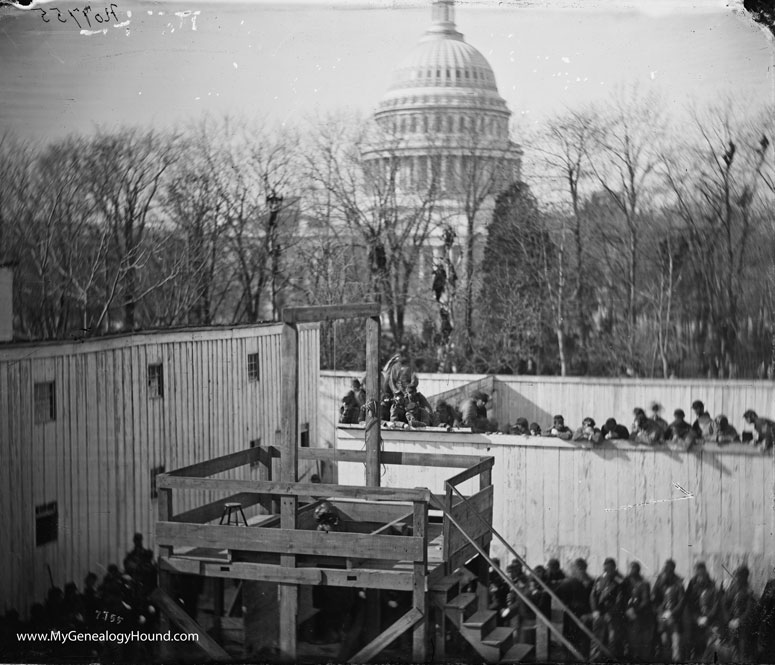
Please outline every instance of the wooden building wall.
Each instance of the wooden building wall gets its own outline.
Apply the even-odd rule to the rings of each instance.
[[[152,532],[157,502],[151,498],[152,469],[163,467],[167,471],[249,447],[252,441],[275,443],[280,421],[281,324],[266,325],[139,334],[71,343],[0,346],[0,537],[5,555],[0,570],[0,609],[15,607],[24,613],[32,602],[42,601],[49,585],[48,566],[57,586],[73,580],[80,586],[88,570],[102,576],[108,563],[121,564],[136,531],[143,533],[147,547],[153,545]],[[318,324],[299,325],[301,388],[299,423],[309,423],[311,441],[317,439]],[[58,539],[48,544],[36,547],[36,507],[55,501],[58,507]],[[55,420],[35,423],[34,384],[55,382]],[[163,397],[149,395],[148,364],[163,365]],[[248,354],[259,354],[259,380],[248,380]],[[173,496],[176,510],[192,507],[195,496]],[[249,477],[258,470],[238,470],[242,477]]]
[[[690,419],[692,402],[699,398],[713,416],[724,413],[738,430],[744,429],[743,414],[749,408],[775,420],[775,382],[746,380],[658,380],[570,377],[499,376],[495,376],[495,385],[490,406],[490,415],[503,424],[513,424],[520,415],[545,427],[550,425],[555,414],[563,414],[568,425],[574,428],[579,426],[584,417],[592,416],[600,426],[610,416],[629,428],[633,420],[632,408],[639,406],[648,411],[652,402],[656,401],[663,405],[663,417],[670,422],[675,408],[682,408]],[[321,443],[333,446],[339,406],[352,378],[359,377],[359,373],[323,371],[321,375],[320,402],[319,406]],[[419,390],[428,397],[483,379],[483,375],[445,374],[419,374]]]
[[[696,452],[678,452],[624,443],[588,450],[561,440],[515,436],[384,431],[384,450],[446,454],[491,455],[495,457],[492,480],[495,489],[493,527],[532,565],[542,564],[555,555],[564,567],[578,555],[587,558],[592,575],[600,574],[605,557],[614,557],[624,572],[628,561],[640,560],[645,576],[654,576],[668,557],[676,560],[678,573],[688,578],[695,561],[705,560],[713,579],[730,581],[729,572],[744,561],[750,567],[753,587],[760,593],[775,564],[775,461],[748,446],[708,447]],[[382,479],[383,487],[424,487],[443,493],[444,481],[456,471],[439,467],[386,467]],[[362,484],[362,464],[339,464],[339,481],[344,484]],[[338,429],[338,447],[361,449],[362,431]],[[490,550],[506,564],[511,559],[505,548],[494,538]],[[461,490],[465,495],[477,491],[470,480]]]

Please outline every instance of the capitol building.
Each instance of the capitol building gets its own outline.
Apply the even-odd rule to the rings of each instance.
[[[498,91],[493,71],[485,57],[456,30],[453,0],[436,0],[432,6],[432,24],[394,72],[391,84],[373,115],[380,137],[361,153],[365,170],[379,165],[393,169],[397,186],[407,199],[433,195],[437,223],[430,244],[438,247],[444,228],[452,228],[458,240],[463,242],[472,235],[480,237],[491,217],[495,196],[520,177],[521,148],[510,139],[509,124],[511,113]]]

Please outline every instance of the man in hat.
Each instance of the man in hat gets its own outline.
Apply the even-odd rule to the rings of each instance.
[[[487,410],[487,403],[489,400],[489,395],[481,391],[476,391],[460,405],[461,423],[463,427],[469,427],[475,432],[484,432],[489,430],[490,425],[488,421]]]
[[[715,424],[715,431],[711,440],[719,445],[722,445],[740,441],[740,437],[735,427],[730,424],[726,415],[721,414],[716,417]]]
[[[714,582],[709,576],[705,563],[701,561],[694,565],[694,574],[687,586],[686,595],[686,637],[687,657],[693,659],[703,658],[714,631],[720,628],[721,609],[719,593]]]
[[[624,629],[624,615],[626,599],[628,595],[625,581],[619,573],[614,558],[606,558],[604,562],[603,573],[594,583],[590,596],[594,632],[599,641],[610,651],[615,658],[619,658],[623,655]],[[591,660],[598,660],[602,657],[599,648],[592,646]]]
[[[651,659],[654,634],[654,618],[651,604],[650,585],[642,576],[640,563],[636,561],[630,564],[630,570],[626,579],[628,589],[627,608],[625,613],[627,621],[627,632],[628,654],[631,659],[640,662],[645,662]]]
[[[563,416],[559,414],[554,416],[552,425],[548,432],[544,435],[548,436],[555,437],[565,440],[569,440],[573,437],[573,433],[571,429],[565,425]]]
[[[682,658],[682,633],[683,623],[682,618],[685,605],[685,595],[682,580],[675,572],[675,562],[671,559],[667,559],[654,585],[652,600],[657,617],[657,629],[663,651],[663,656],[671,658],[673,662],[679,662]]]
[[[674,411],[674,421],[669,425],[664,438],[674,445],[678,445],[687,450],[692,446],[697,438],[696,430],[685,421],[685,414],[683,410],[679,408]]]
[[[576,441],[589,442],[593,444],[601,443],[602,437],[601,430],[595,426],[595,422],[593,418],[587,416],[582,422],[581,427],[574,432],[573,440]]]
[[[529,435],[529,425],[527,419],[523,417],[519,417],[516,421],[515,425],[511,427],[510,432],[511,434],[520,435]]]
[[[628,440],[630,437],[630,433],[626,426],[617,423],[617,422],[613,417],[607,419],[604,425],[601,429],[601,434],[605,440]]]
[[[649,419],[642,410],[637,416],[633,428],[633,433],[636,442],[648,445],[657,445],[663,443],[665,432],[656,421]]]
[[[569,576],[559,583],[556,590],[556,594],[572,613],[582,622],[588,623],[592,611],[590,605],[590,595],[594,582],[587,572],[587,562],[582,558],[578,558],[571,563]],[[575,621],[566,612],[563,616],[563,634],[577,649],[584,657],[589,655],[589,639],[587,635]]]
[[[749,584],[749,568],[745,565],[741,565],[735,571],[729,588],[723,595],[722,605],[727,623],[728,637],[734,650],[736,660],[743,662],[752,662],[755,655],[754,623],[757,600]]]

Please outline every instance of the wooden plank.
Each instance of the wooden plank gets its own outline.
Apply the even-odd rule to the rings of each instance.
[[[390,589],[408,591],[413,590],[413,572],[409,570],[381,570],[365,568],[343,569],[320,567],[299,567],[291,569],[280,565],[245,562],[215,562],[177,556],[161,558],[159,563],[160,569],[179,574],[192,574],[233,579],[241,579],[279,583],[283,582],[307,585],[319,585],[360,588]]]
[[[454,486],[458,485],[467,480],[492,469],[494,464],[494,457],[487,457],[482,459],[470,467],[446,480],[446,482]]]
[[[198,478],[178,477],[162,473],[157,480],[158,486],[176,489],[208,489],[227,492],[247,492],[267,494],[306,496],[321,496],[376,500],[406,501],[423,500],[428,501],[431,493],[425,488],[410,489],[398,488],[365,487],[311,483],[240,480],[224,480],[209,478]]]
[[[203,478],[227,471],[241,466],[259,461],[259,448],[249,448],[194,464],[168,472],[168,476],[181,476],[197,478]]]
[[[526,452],[526,467],[527,471],[525,480],[527,507],[527,514],[532,515],[531,526],[527,528],[525,535],[526,556],[528,561],[544,562],[544,518],[543,489],[544,477],[540,471],[543,451],[531,449]]]
[[[382,450],[380,458],[381,464],[388,465],[419,466],[447,468],[468,468],[478,463],[482,458],[476,455],[450,454],[446,453],[442,455],[427,453],[420,453],[400,451],[388,451]],[[335,449],[329,448],[301,448],[299,452],[299,459],[312,460],[359,462],[366,462],[366,450]]]
[[[408,522],[413,515],[413,511],[400,516],[399,517],[371,532],[371,535],[378,535],[384,532],[388,532],[394,527],[403,522]]]
[[[209,658],[217,662],[231,662],[231,656],[205,631],[161,588],[157,588],[152,593],[150,597],[154,604],[185,633],[196,633],[199,638],[192,643],[199,647]]]
[[[349,663],[364,663],[369,662],[377,655],[391,644],[395,640],[407,631],[419,623],[424,617],[422,613],[414,607],[405,614],[364,647],[347,661]],[[421,659],[414,662],[423,662]]]
[[[331,504],[341,513],[343,518],[356,521],[385,523],[401,517],[411,508],[411,502],[396,502],[378,501],[380,502],[340,499],[330,499]]]
[[[352,318],[379,317],[381,309],[380,303],[358,303],[356,304],[320,306],[311,306],[284,308],[282,314],[282,320],[287,324],[329,321]]]
[[[381,377],[379,368],[380,354],[380,321],[378,314],[366,321],[366,395],[367,403],[373,403],[375,409],[367,411],[364,436],[366,452],[365,481],[366,486],[378,487],[380,483],[380,455],[382,442],[380,433],[381,427],[381,420],[379,416],[380,392],[380,381]]]
[[[214,547],[218,549],[226,549],[287,554],[311,554],[315,555],[418,561],[426,555],[422,537],[411,537],[311,531],[288,529],[263,529],[259,527],[237,528],[233,526],[207,525],[160,521],[156,528],[157,542],[167,546]]]
[[[559,539],[558,535],[559,529],[559,510],[560,490],[558,486],[560,469],[560,449],[553,448],[545,451],[542,457],[542,468],[536,472],[543,474],[543,509],[544,513],[543,524],[543,555],[541,560],[545,562],[549,557],[557,554]]]
[[[415,560],[413,574],[414,573],[412,599],[413,609],[420,613],[420,620],[416,622],[413,632],[412,656],[415,663],[422,663],[426,661],[427,654],[428,628],[428,596],[426,592],[427,556],[428,502],[416,501],[414,505],[414,514],[413,523],[414,535],[423,543],[421,559]]]
[[[230,502],[240,503],[243,509],[258,504],[261,500],[261,496],[257,494],[243,493],[239,493],[206,504],[175,515],[171,521],[190,523],[206,523],[221,518],[225,503]]]
[[[467,535],[474,540],[489,532],[492,521],[493,495],[493,486],[489,486],[471,497],[467,502],[455,505],[450,512],[453,518],[464,528]],[[455,528],[451,528],[449,534],[449,552],[453,552],[468,543],[468,539]]]

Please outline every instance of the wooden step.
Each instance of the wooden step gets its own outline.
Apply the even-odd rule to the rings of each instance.
[[[517,663],[522,662],[533,652],[533,645],[522,643],[516,643],[511,646],[502,657],[499,662],[504,664],[511,663]]]
[[[449,575],[451,576],[446,576],[437,581],[430,587],[430,591],[435,595],[440,596],[446,602],[450,601],[458,595],[460,590],[460,575]]]
[[[483,644],[499,648],[502,653],[509,649],[514,635],[514,629],[505,626],[496,628],[489,633],[481,640]]]
[[[463,626],[470,631],[478,633],[478,638],[481,640],[484,636],[488,634],[496,627],[497,619],[497,612],[486,610],[479,610],[464,621]]]
[[[457,596],[445,604],[445,610],[452,619],[457,627],[472,616],[477,609],[477,595],[473,593],[464,593]]]

